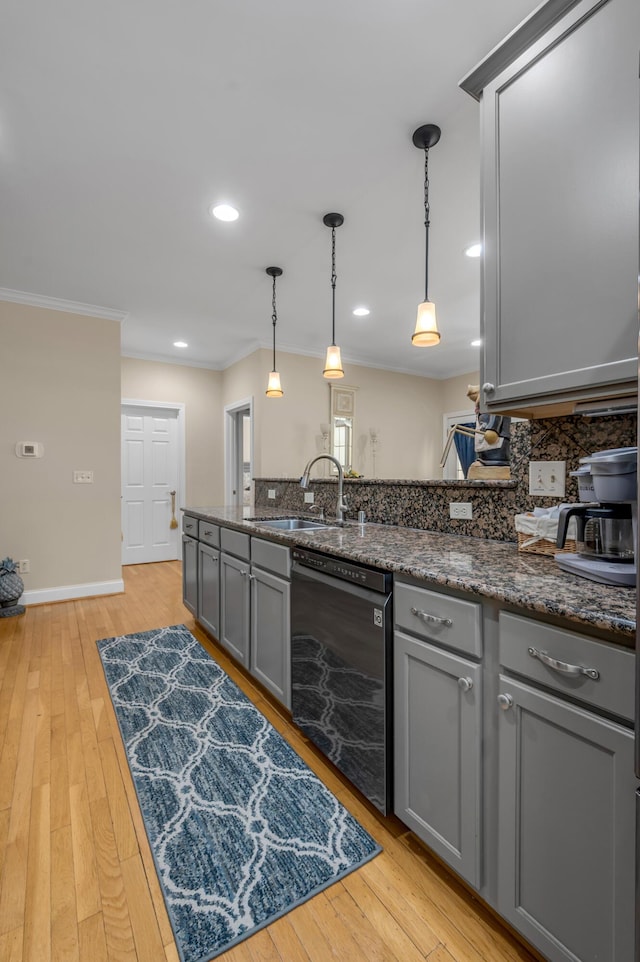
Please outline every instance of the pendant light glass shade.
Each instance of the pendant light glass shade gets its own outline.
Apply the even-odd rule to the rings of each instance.
[[[344,373],[341,360],[340,347],[335,344],[335,299],[336,281],[335,232],[336,228],[342,225],[344,221],[343,215],[336,213],[327,213],[323,219],[323,223],[332,229],[332,271],[331,276],[332,298],[332,340],[327,349],[325,364],[323,375],[326,379],[336,379],[344,377]]]
[[[335,379],[344,377],[344,372],[341,360],[340,347],[332,343],[327,349],[324,372],[323,370],[323,376],[328,379]]]
[[[265,392],[267,397],[282,397],[284,392],[281,387],[280,375],[276,370],[269,373],[267,391]]]
[[[433,302],[426,301],[419,304],[417,314],[415,330],[412,336],[412,344],[415,346],[434,346],[438,344],[441,336],[437,327],[437,323],[435,305]]]
[[[413,145],[424,151],[425,159],[424,189],[425,233],[425,295],[424,300],[418,307],[416,324],[412,339],[412,345],[420,347],[425,347],[438,345],[441,338],[437,325],[435,304],[428,297],[429,242],[430,213],[429,194],[429,173],[428,169],[429,149],[439,142],[441,133],[440,128],[432,124],[420,126],[413,134]]]
[[[273,368],[269,375],[267,388],[265,393],[268,398],[278,398],[283,396],[283,392],[280,380],[280,376],[276,369],[276,328],[277,320],[276,297],[276,278],[282,275],[283,271],[278,267],[267,267],[266,272],[272,279],[272,316],[273,338]]]

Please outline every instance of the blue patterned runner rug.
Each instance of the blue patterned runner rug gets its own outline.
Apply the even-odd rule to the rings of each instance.
[[[381,849],[208,654],[183,624],[97,642],[181,959],[185,962],[205,962],[231,947],[371,859]]]

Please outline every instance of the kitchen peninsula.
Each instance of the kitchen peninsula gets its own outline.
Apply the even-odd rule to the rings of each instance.
[[[189,507],[183,509],[187,515],[290,545],[297,543],[307,547],[455,589],[466,591],[535,612],[568,620],[581,629],[588,628],[613,633],[612,640],[632,647],[635,635],[635,590],[605,586],[563,573],[552,559],[539,555],[518,552],[514,543],[447,534],[392,525],[348,522],[342,527],[331,526],[305,531],[265,531],[256,519],[289,517],[291,512],[260,507],[254,509],[230,507]]]
[[[290,560],[298,548],[393,573],[393,644],[386,685],[393,688],[393,789],[395,814],[494,909],[551,962],[598,958],[626,962],[633,957],[634,803],[633,755],[635,590],[605,586],[562,572],[551,557],[521,552],[514,543],[391,525],[352,522],[292,530],[270,528],[260,522],[293,516],[280,508],[189,507],[184,509],[184,599],[205,629],[287,708],[291,708],[289,601],[296,588]],[[345,611],[335,615],[337,633]]]

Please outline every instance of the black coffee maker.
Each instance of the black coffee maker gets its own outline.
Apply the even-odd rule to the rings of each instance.
[[[593,493],[601,502],[583,503],[567,506],[560,509],[557,536],[557,548],[565,547],[570,518],[576,518],[576,553],[557,554],[554,559],[562,569],[600,583],[633,587],[636,583],[635,544],[634,530],[637,516],[636,485],[637,448],[623,448],[600,452],[580,460],[582,464],[589,466],[593,482]]]

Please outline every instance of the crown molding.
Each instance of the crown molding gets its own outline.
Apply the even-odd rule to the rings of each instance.
[[[127,318],[128,312],[119,311],[108,308],[31,293],[2,288],[0,288],[0,300],[69,313],[122,322]]]
[[[203,362],[198,360],[148,352],[136,352],[125,350],[121,350],[121,357],[144,361],[155,362],[187,367],[192,367],[217,371],[224,370],[221,366],[212,362]]]

